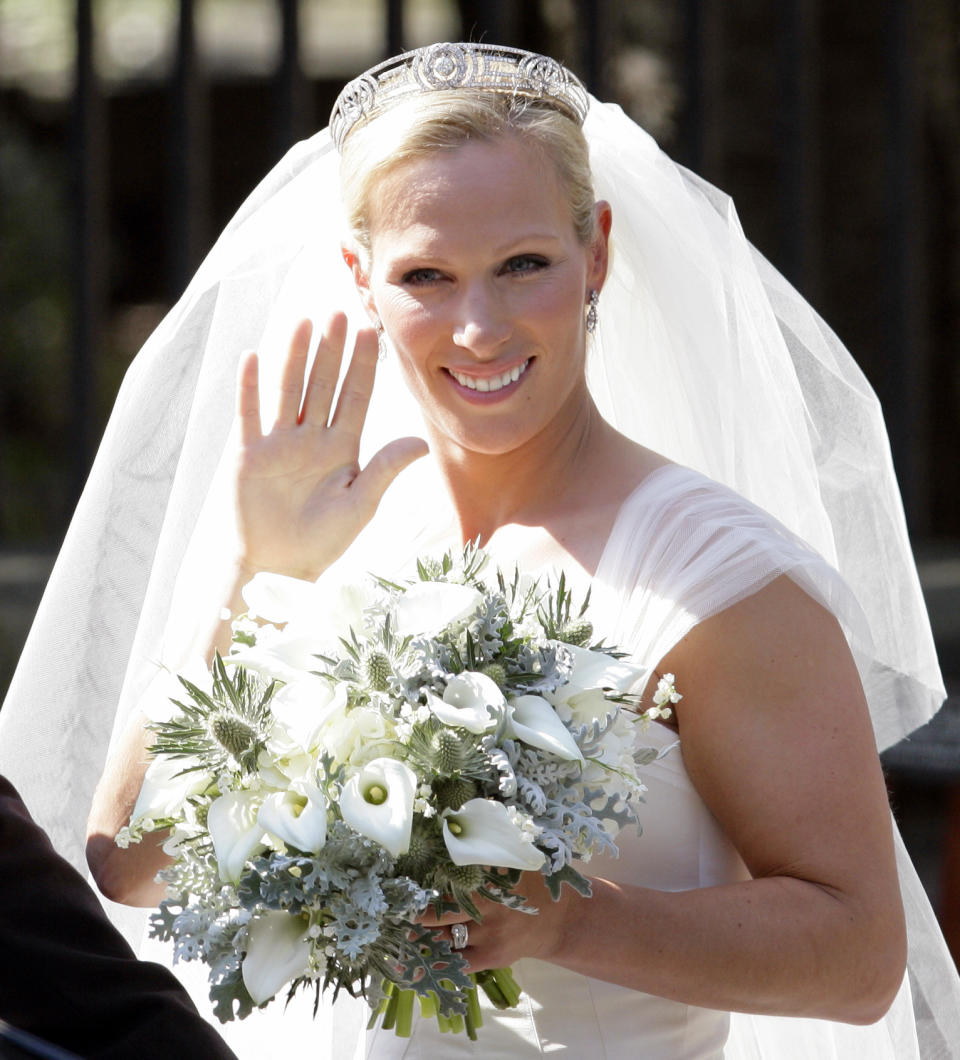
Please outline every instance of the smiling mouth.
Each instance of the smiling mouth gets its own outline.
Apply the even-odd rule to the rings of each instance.
[[[449,374],[462,386],[468,389],[480,392],[493,392],[498,391],[516,381],[524,374],[530,363],[530,358],[499,375],[485,378],[478,378],[448,368]]]

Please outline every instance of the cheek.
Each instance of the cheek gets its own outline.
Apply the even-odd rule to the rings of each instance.
[[[389,297],[378,303],[382,321],[398,359],[399,366],[408,386],[413,393],[423,395],[427,387],[423,382],[430,353],[442,345],[443,327],[436,314],[431,312],[420,303],[402,295]]]
[[[524,292],[527,314],[531,319],[535,318],[539,323],[556,330],[567,329],[578,326],[580,310],[585,301],[586,293],[582,274],[578,269],[564,268],[556,271],[553,275]]]
[[[422,303],[401,292],[387,289],[376,299],[383,323],[395,345],[399,348],[411,344],[415,345],[431,332],[436,330],[436,314],[431,313]]]

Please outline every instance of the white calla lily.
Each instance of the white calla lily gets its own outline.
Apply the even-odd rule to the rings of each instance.
[[[611,702],[600,687],[576,691],[562,697],[555,693],[546,693],[546,698],[552,703],[561,719],[571,723],[575,726],[592,725],[594,721],[602,720],[618,708]]]
[[[630,690],[643,678],[647,671],[602,653],[564,643],[561,648],[572,656],[573,668],[569,681],[550,693],[545,693],[545,697],[556,709],[562,720],[571,721],[578,725],[590,724],[605,717],[615,708],[602,691],[606,689],[622,692]]]
[[[347,637],[351,628],[362,629],[365,610],[377,601],[380,591],[369,577],[346,582],[322,576],[316,583],[261,571],[243,587],[242,593],[251,615],[285,627],[261,626],[256,633],[256,644],[251,646],[234,645],[228,661],[240,663],[263,674],[289,682],[318,667],[317,653],[336,651],[341,637]]]
[[[323,792],[314,784],[306,780],[294,781],[286,791],[273,793],[264,799],[258,813],[258,822],[263,831],[292,847],[305,852],[316,853],[325,845],[327,832],[327,803]]]
[[[442,812],[443,837],[450,858],[456,865],[485,865],[524,870],[538,869],[545,860],[545,855],[533,843],[533,834],[524,829],[503,803],[476,797],[466,802],[457,810],[447,809]]]
[[[432,713],[445,725],[463,728],[475,735],[494,729],[498,721],[497,715],[503,712],[507,705],[499,686],[488,676],[478,672],[467,671],[451,678],[446,687],[442,700],[431,693],[427,694],[427,704]],[[494,708],[493,714],[488,708]]]
[[[397,602],[394,614],[394,627],[399,636],[417,636],[432,637],[449,628],[470,618],[483,602],[483,595],[473,587],[453,583],[437,582],[418,582],[406,590]]]
[[[563,648],[572,656],[574,666],[568,686],[574,691],[596,688],[601,688],[624,692],[630,690],[648,671],[633,665],[622,659],[616,659],[607,654],[564,643]],[[558,689],[558,693],[562,693],[562,689]]]
[[[221,796],[210,805],[207,816],[207,828],[213,843],[221,878],[225,882],[237,883],[247,859],[260,850],[265,849],[264,831],[258,820],[261,798],[258,794],[247,791],[235,791]]]
[[[242,588],[241,592],[250,616],[272,623],[284,624],[310,613],[318,605],[316,582],[265,571],[256,573]]]
[[[523,695],[510,699],[512,710],[506,730],[510,736],[527,744],[550,752],[565,760],[583,761],[583,756],[571,733],[562,722],[553,706],[539,695]]]
[[[259,1005],[269,1000],[289,982],[307,973],[309,969],[310,943],[306,935],[307,923],[303,917],[280,911],[267,911],[249,922],[247,949],[242,965],[242,976],[244,984],[253,1001]]]
[[[208,694],[212,691],[212,679],[209,668],[201,655],[192,658],[176,672],[161,670],[150,683],[145,693],[140,700],[140,708],[145,717],[152,722],[166,722],[178,716],[182,716],[182,709],[174,700],[183,701],[190,698],[180,678],[185,678]]]
[[[305,673],[318,669],[320,664],[316,654],[320,650],[318,641],[311,631],[289,626],[281,630],[269,626],[259,628],[255,645],[234,645],[229,656],[223,660],[228,665],[238,664],[261,674],[267,678],[290,682],[302,679]]]
[[[162,819],[177,816],[188,798],[203,791],[209,783],[209,777],[205,769],[190,769],[200,763],[193,757],[178,758],[160,756],[152,759],[146,771],[131,819]]]
[[[418,785],[417,775],[407,766],[395,758],[380,757],[369,762],[345,784],[341,792],[340,809],[344,821],[358,832],[379,843],[395,858],[409,850],[413,818],[413,807]]]

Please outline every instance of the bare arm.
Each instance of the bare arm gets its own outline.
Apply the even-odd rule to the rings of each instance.
[[[754,878],[745,882],[675,893],[596,880],[591,900],[570,894],[553,904],[534,873],[523,882],[542,914],[531,918],[487,904],[483,925],[471,925],[468,958],[475,969],[501,966],[524,956],[537,956],[588,975],[691,1004],[722,1009],[871,1022],[882,1016],[900,984],[905,964],[905,932],[894,858],[889,810],[868,713],[856,670],[836,621],[785,577],[696,628],[662,663],[676,674],[684,695],[678,711],[684,759],[693,783],[740,853]]]
[[[240,437],[236,477],[236,495],[240,548],[224,607],[233,615],[243,610],[240,589],[257,571],[268,570],[313,580],[339,557],[373,515],[387,486],[405,466],[426,452],[426,444],[419,438],[396,439],[379,451],[362,471],[359,465],[359,442],[373,384],[377,353],[376,335],[371,329],[361,331],[336,405],[333,400],[346,338],[346,318],[338,313],[324,330],[310,374],[304,379],[312,328],[304,321],[294,332],[284,367],[277,418],[270,432],[261,431],[257,356],[245,356],[239,372],[237,403]],[[143,842],[122,850],[113,842],[118,830],[129,822],[150,759],[146,749],[153,740],[141,717],[135,717],[108,763],[96,791],[88,824],[87,860],[100,888],[110,899],[136,905],[155,905],[165,889],[153,881],[157,871],[169,861],[160,848],[165,836],[148,835]],[[230,641],[230,623],[211,616],[210,642],[197,648],[211,658],[215,648],[226,654]]]

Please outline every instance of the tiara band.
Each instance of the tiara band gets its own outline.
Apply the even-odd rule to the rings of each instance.
[[[548,101],[581,126],[587,114],[589,96],[578,78],[553,58],[519,49],[478,43],[440,43],[401,54],[375,66],[346,85],[335,102],[328,125],[338,151],[351,131],[404,98],[436,90],[467,88],[512,96]]]

